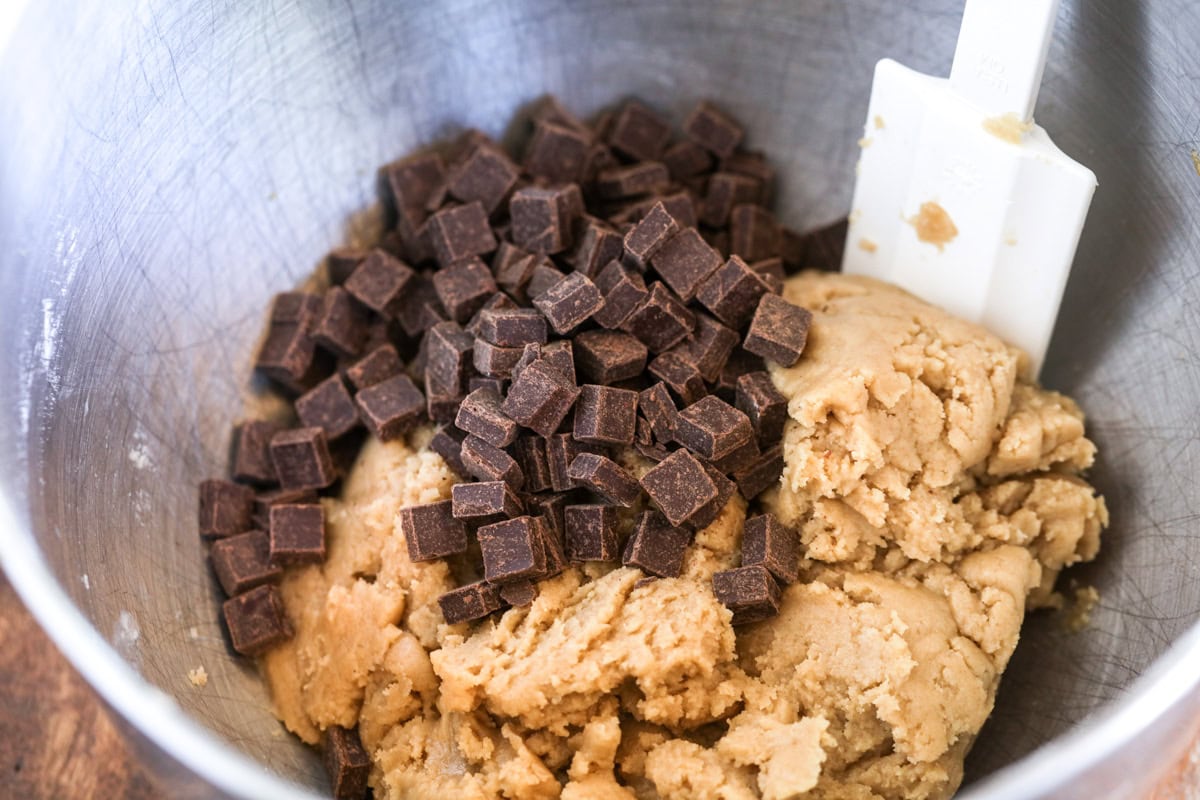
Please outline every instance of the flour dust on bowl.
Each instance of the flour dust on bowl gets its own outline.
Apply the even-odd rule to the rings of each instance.
[[[634,95],[678,121],[705,96],[736,116],[779,173],[776,214],[796,230],[816,229],[846,213],[872,66],[883,53],[930,74],[945,74],[958,26],[957,2],[901,8],[889,3],[766,3],[530,4],[452,3],[421,9],[366,3],[326,12],[285,5],[268,14],[203,4],[31,10],[4,54],[0,143],[3,369],[1,425],[4,569],[51,635],[124,720],[171,796],[323,796],[329,788],[317,755],[282,733],[255,670],[231,657],[215,614],[221,593],[206,568],[194,524],[196,482],[226,469],[228,426],[243,410],[264,307],[274,293],[298,285],[326,251],[353,238],[374,198],[377,165],[470,126],[504,140],[512,112],[551,92],[582,116]],[[1195,266],[1200,236],[1186,223],[1200,196],[1192,156],[1196,102],[1184,75],[1197,73],[1196,56],[1174,43],[1200,33],[1200,13],[1186,3],[1076,3],[1063,0],[1037,115],[1062,148],[1094,168],[1102,188],[1093,204],[1042,376],[1045,385],[1080,399],[1101,458],[1089,476],[1114,512],[1098,561],[1067,577],[1100,593],[1088,626],[1069,634],[1056,614],[1033,615],[1024,628],[992,713],[968,759],[964,795],[975,797],[1128,797],[1167,771],[1194,732],[1197,637],[1187,635],[1200,613],[1194,485],[1197,471]],[[195,688],[186,676],[202,665],[208,686]],[[47,56],[75,52],[72,64]]]

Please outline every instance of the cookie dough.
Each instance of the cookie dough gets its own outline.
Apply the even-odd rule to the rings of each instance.
[[[735,631],[710,586],[712,572],[737,566],[747,503],[737,495],[691,546],[681,578],[645,580],[638,570],[585,564],[540,585],[536,602],[471,628],[442,622],[437,595],[467,580],[465,561],[412,563],[394,524],[400,507],[447,498],[455,476],[427,447],[428,429],[400,442],[366,444],[338,499],[326,499],[329,557],[325,564],[289,569],[281,589],[297,635],[260,659],[279,718],[302,739],[315,744],[329,725],[356,726],[373,761],[371,780],[377,798],[768,798],[944,798],[961,782],[963,757],[992,708],[998,681],[1015,646],[1026,609],[1049,600],[1056,575],[1067,565],[1095,557],[1107,516],[1103,500],[1080,476],[1095,457],[1076,404],[1023,378],[1023,356],[991,335],[881,283],[838,275],[805,273],[786,282],[785,296],[815,313],[807,351],[794,368],[772,367],[772,379],[789,400],[784,474],[763,503],[803,535],[802,579],[784,592],[780,616]],[[645,470],[637,455],[625,454],[628,465]]]

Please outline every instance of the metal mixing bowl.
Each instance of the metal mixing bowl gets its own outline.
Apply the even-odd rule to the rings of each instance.
[[[633,93],[677,115],[706,95],[737,113],[780,171],[779,213],[798,228],[822,224],[846,213],[872,65],[885,54],[928,72],[948,71],[961,0],[606,1],[261,3],[143,1],[32,5],[0,66],[0,553],[13,584],[64,652],[125,720],[171,796],[303,797],[327,788],[316,756],[279,730],[253,668],[229,657],[216,617],[218,597],[195,532],[195,483],[223,471],[229,427],[244,403],[253,347],[269,296],[300,281],[372,200],[376,165],[467,125],[503,135],[515,110],[550,91],[584,114]],[[1049,613],[1031,617],[988,724],[970,758],[967,794],[974,798],[1131,797],[1185,748],[1200,717],[1200,496],[1200,225],[1199,143],[1200,5],[1190,0],[1064,0],[1037,116],[1065,151],[1095,169],[1100,182],[1044,374],[1046,384],[1081,398],[1102,456],[1093,476],[1114,514],[1100,561],[1073,576],[1101,591],[1090,627],[1073,636]],[[203,691],[191,687],[185,673],[202,664],[211,676]]]

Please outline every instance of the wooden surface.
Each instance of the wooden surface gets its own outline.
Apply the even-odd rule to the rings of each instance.
[[[30,800],[74,800],[78,798],[96,798],[137,800],[166,797],[133,758],[125,742],[95,694],[46,637],[0,573],[0,798]]]

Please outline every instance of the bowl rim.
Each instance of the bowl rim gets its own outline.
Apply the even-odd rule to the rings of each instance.
[[[0,534],[0,563],[19,597],[46,633],[95,691],[145,738],[199,778],[235,798],[288,797],[319,800],[323,797],[277,774],[225,742],[181,708],[169,694],[150,683],[120,657],[70,599],[48,567],[29,528],[17,520],[8,492],[0,487]],[[1200,626],[1198,622],[1168,648],[1120,697],[1097,708],[1073,728],[965,790],[965,797],[977,800],[1038,796],[1066,785],[1131,742],[1200,686],[1200,671],[1193,666],[1200,658]]]

